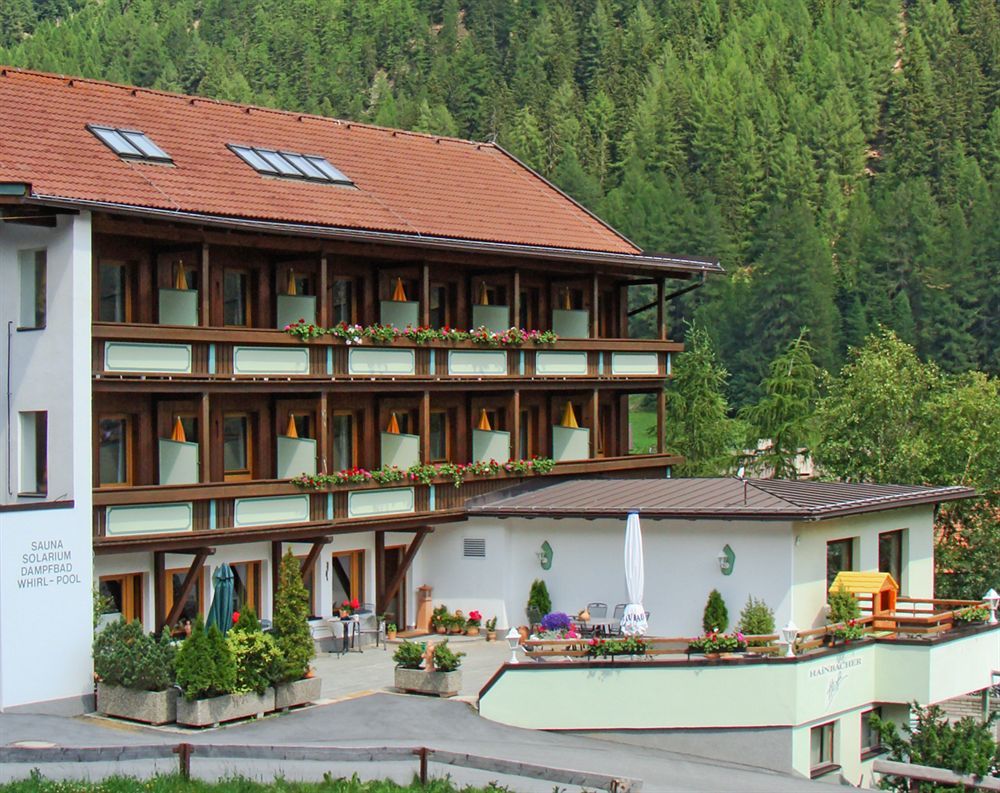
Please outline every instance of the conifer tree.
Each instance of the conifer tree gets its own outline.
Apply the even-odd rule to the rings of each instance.
[[[281,560],[279,584],[275,600],[272,633],[279,649],[283,668],[281,680],[292,681],[300,679],[306,674],[309,664],[315,653],[314,645],[308,622],[309,610],[308,593],[303,583],[299,563],[289,548]]]

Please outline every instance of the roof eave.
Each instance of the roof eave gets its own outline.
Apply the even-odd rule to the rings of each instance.
[[[682,274],[725,273],[718,260],[660,256],[550,247],[383,231],[269,221],[146,207],[93,200],[36,194],[24,199],[29,202],[44,205],[101,211],[146,218],[276,234],[319,237],[333,240],[416,247],[439,250],[456,250],[537,259],[572,261],[600,265],[626,266],[636,271],[670,272]]]

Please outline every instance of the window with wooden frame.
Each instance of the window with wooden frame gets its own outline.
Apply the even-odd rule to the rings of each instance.
[[[312,276],[309,272],[295,269],[290,267],[285,269],[279,277],[280,278],[279,287],[277,291],[280,294],[314,295],[314,280]],[[295,291],[293,293],[288,287],[293,287]]]
[[[101,595],[112,600],[112,611],[107,613],[119,613],[126,622],[143,621],[143,573],[130,573],[117,575],[101,576],[99,580],[99,590]]]
[[[881,737],[878,731],[871,725],[871,717],[875,716],[880,719],[882,718],[882,707],[876,707],[862,712],[860,717],[861,721],[860,726],[861,739],[860,752],[863,761],[886,751],[881,742]]]
[[[883,532],[878,535],[878,550],[879,562],[878,567],[879,571],[890,573],[895,581],[902,587],[903,563],[903,530],[895,530],[887,532]]]
[[[835,770],[839,767],[834,760],[835,754],[835,721],[810,728],[810,763],[811,777],[815,778]]]
[[[617,313],[618,305],[617,290],[602,290],[599,295],[598,336],[601,338],[613,338],[618,336],[617,330],[618,320]]]
[[[187,289],[197,291],[200,287],[200,268],[195,263],[197,259],[194,255],[188,255],[187,259],[180,258],[170,263],[170,286],[172,287],[180,283],[185,284]],[[183,279],[180,277],[183,271]]]
[[[334,411],[331,417],[330,425],[332,433],[330,471],[339,471],[356,467],[357,463],[357,433],[358,423],[355,413],[350,411]]]
[[[520,453],[522,459],[529,459],[537,454],[537,407],[521,408],[520,415],[519,437]]]
[[[585,308],[585,297],[583,288],[568,286],[561,286],[556,288],[555,293],[556,302],[554,308],[559,309],[582,310]]]
[[[47,260],[46,249],[18,251],[19,273],[19,300],[20,306],[18,330],[28,330],[43,329],[46,324]]]
[[[253,478],[253,426],[252,417],[246,413],[228,413],[223,417],[223,456],[224,478],[227,481],[249,480]]]
[[[204,586],[204,566],[196,572],[196,580],[182,608],[177,622],[188,620],[194,622],[197,616],[204,614],[205,591]],[[168,615],[173,607],[180,592],[189,568],[166,569],[165,606]]]
[[[355,279],[351,278],[334,278],[330,284],[330,319],[332,326],[341,323],[353,324],[357,321],[356,298],[357,291]]]
[[[535,287],[525,287],[520,289],[518,323],[520,328],[529,329],[540,329],[538,324],[540,295],[540,290]]]
[[[854,570],[854,538],[847,538],[827,542],[827,590],[831,586],[838,573],[842,571],[849,571]]]
[[[98,267],[97,302],[97,319],[102,322],[130,322],[132,317],[132,272],[129,264],[118,262],[101,262]]]
[[[249,298],[249,275],[246,271],[226,269],[223,276],[223,321],[225,326],[250,326],[252,319],[251,304]]]
[[[365,589],[364,585],[365,555],[365,550],[352,550],[332,554],[331,565],[332,569],[330,578],[332,585],[332,590],[334,610],[345,600],[356,599],[360,602],[364,602]]]
[[[428,317],[429,326],[436,329],[452,325],[450,305],[450,294],[451,290],[447,284],[431,283],[428,298],[429,302]]]
[[[388,425],[391,415],[395,414],[400,433],[405,434],[419,434],[417,431],[419,425],[418,418],[418,412],[416,409],[394,408],[383,411],[385,418],[380,429],[384,430]]]
[[[488,303],[488,305],[508,305],[507,300],[507,294],[508,290],[505,285],[494,283],[480,279],[473,279],[472,284],[472,292],[471,299],[474,304],[481,304],[483,292],[485,291]]]
[[[47,411],[29,411],[19,413],[20,440],[20,459],[19,494],[29,496],[43,496],[47,494],[48,471],[47,460]]]
[[[444,462],[450,460],[451,442],[451,422],[448,410],[431,410],[429,420],[430,429],[429,442],[429,450],[430,462]]]
[[[261,612],[261,576],[262,562],[257,560],[237,563],[229,563],[234,575],[234,592],[235,600],[234,607],[235,611],[241,611],[248,606],[254,609],[255,613],[259,616]]]
[[[98,471],[98,487],[129,486],[132,482],[132,416],[119,414],[99,417],[97,423]]]

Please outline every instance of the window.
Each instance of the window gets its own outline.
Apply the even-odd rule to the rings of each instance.
[[[130,320],[131,308],[129,296],[129,268],[125,264],[103,263],[99,267],[98,302],[98,319],[102,322],[126,322]]]
[[[127,485],[131,483],[130,468],[130,418],[122,416],[101,417],[98,422],[98,486],[106,486]]]
[[[46,323],[46,277],[47,255],[45,250],[19,251],[20,304],[19,329],[37,329],[44,328]]]
[[[151,162],[172,163],[171,157],[158,146],[144,133],[140,131],[95,125],[87,125],[87,129],[123,159]]]
[[[120,613],[126,622],[137,620],[141,622],[143,618],[143,577],[141,573],[126,574],[100,577],[99,582],[100,593],[112,601],[111,609],[108,613]]]
[[[188,620],[194,622],[197,616],[204,613],[204,604],[203,567],[195,572],[195,583],[185,601],[178,618],[178,623]],[[181,592],[182,587],[189,568],[165,570],[167,582],[165,602],[166,612],[168,615]]]
[[[837,768],[834,761],[835,741],[835,723],[832,722],[814,727],[810,730],[810,764],[812,777],[819,776]]]
[[[335,412],[331,421],[333,433],[331,470],[338,471],[353,468],[356,464],[355,452],[356,448],[356,438],[355,419],[353,414],[349,412]]]
[[[261,608],[260,597],[261,561],[251,561],[250,562],[234,563],[230,565],[234,575],[234,589],[235,601],[234,608],[237,612],[250,606],[259,617]]]
[[[364,599],[364,550],[355,550],[333,554],[331,562],[332,570],[331,580],[332,584],[332,601],[335,608],[345,600],[357,599],[362,603]]]
[[[47,413],[44,411],[20,412],[21,466],[19,484],[19,493],[26,495],[45,495],[47,491]]]
[[[429,292],[429,325],[433,328],[441,328],[450,324],[448,312],[448,286],[437,284],[431,284]]]
[[[876,707],[866,711],[861,714],[861,744],[860,748],[862,760],[884,752],[878,731],[873,728],[870,722],[872,715],[882,719],[882,711],[880,707]]]
[[[223,295],[223,321],[226,326],[246,326],[250,324],[250,314],[247,293],[248,277],[246,273],[241,271],[226,270],[224,274]]]
[[[430,429],[429,446],[430,462],[436,462],[447,461],[449,457],[449,443],[448,434],[449,424],[447,411],[430,411]]]
[[[243,480],[252,479],[252,465],[250,417],[246,414],[229,414],[224,417],[223,424],[223,444],[224,476],[225,480]]]
[[[353,185],[352,181],[320,155],[309,155],[271,149],[229,144],[228,148],[258,172],[265,175],[346,185]]]
[[[838,573],[842,571],[849,571],[854,569],[853,560],[853,552],[854,540],[850,538],[840,540],[828,541],[827,546],[827,589],[831,586]]]
[[[331,304],[332,324],[336,325],[342,322],[351,324],[355,321],[354,302],[354,285],[351,279],[334,279],[331,285]]]
[[[879,555],[879,571],[890,573],[895,581],[902,587],[902,566],[903,530],[879,533],[878,551]]]

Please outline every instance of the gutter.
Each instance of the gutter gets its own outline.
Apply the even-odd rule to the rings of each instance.
[[[638,254],[626,254],[485,241],[478,241],[410,233],[386,232],[267,221],[201,214],[185,211],[140,207],[119,203],[41,195],[25,196],[25,202],[57,207],[97,210],[138,217],[239,229],[264,233],[305,236],[344,241],[417,247],[427,249],[484,253],[560,261],[583,262],[595,264],[626,265],[640,270],[661,271],[681,271],[687,273],[725,273],[717,260]]]

